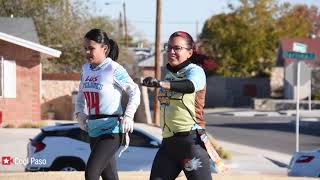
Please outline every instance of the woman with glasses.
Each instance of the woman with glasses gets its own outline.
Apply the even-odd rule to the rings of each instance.
[[[195,54],[194,50],[195,46],[193,39],[187,32],[179,31],[172,34],[169,39],[167,49],[168,64],[167,65],[168,72],[165,77],[164,81],[160,81],[152,77],[148,77],[144,79],[142,84],[148,87],[160,87],[160,92],[158,98],[160,102],[161,116],[161,124],[163,140],[160,148],[155,157],[152,168],[150,178],[152,180],[171,180],[176,178],[183,169],[188,180],[211,180],[210,163],[208,154],[200,137],[204,132],[205,123],[203,115],[203,110],[205,98],[206,77],[205,73],[201,67],[190,62]]]

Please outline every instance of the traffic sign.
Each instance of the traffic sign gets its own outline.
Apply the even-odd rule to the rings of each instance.
[[[293,45],[293,50],[294,52],[307,53],[307,45],[302,43],[294,42]]]
[[[316,59],[316,54],[314,53],[304,53],[289,51],[284,51],[283,53],[283,57],[286,58],[294,59],[303,60],[312,60]]]

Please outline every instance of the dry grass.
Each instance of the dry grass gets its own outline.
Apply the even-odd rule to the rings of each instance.
[[[18,128],[40,128],[44,126],[48,125],[48,122],[44,121],[39,121],[37,122],[27,122],[19,125]]]
[[[5,124],[1,127],[4,128],[40,128],[49,124],[48,123],[47,121],[39,121],[37,122],[29,122],[23,123],[17,126],[17,125],[9,123],[7,124]]]
[[[5,124],[1,126],[4,128],[15,128],[15,125],[13,124]]]
[[[231,159],[232,155],[232,153],[224,149],[222,149],[224,148],[220,146],[218,142],[212,135],[208,134],[209,140],[212,144],[215,149],[222,159],[226,159],[227,160]]]

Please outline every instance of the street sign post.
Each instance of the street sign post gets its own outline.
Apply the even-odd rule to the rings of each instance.
[[[300,74],[301,60],[315,60],[316,58],[316,54],[314,53],[307,52],[307,45],[302,43],[294,42],[293,45],[293,51],[284,51],[283,53],[283,57],[292,59],[297,60],[297,86],[296,113],[296,152],[299,152],[299,129],[300,109]],[[311,98],[309,97],[309,102],[310,100],[311,102]],[[308,95],[311,96],[311,92],[310,95]],[[310,102],[308,103],[311,104]]]

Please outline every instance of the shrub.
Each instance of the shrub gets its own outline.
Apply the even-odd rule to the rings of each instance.
[[[320,100],[320,90],[316,91],[314,94],[314,98],[312,99],[316,100]]]
[[[15,128],[15,125],[13,124],[5,124],[1,127],[6,128]]]
[[[19,128],[40,128],[40,127],[48,125],[49,124],[45,121],[41,121],[37,122],[27,122],[22,124],[17,127]]]

